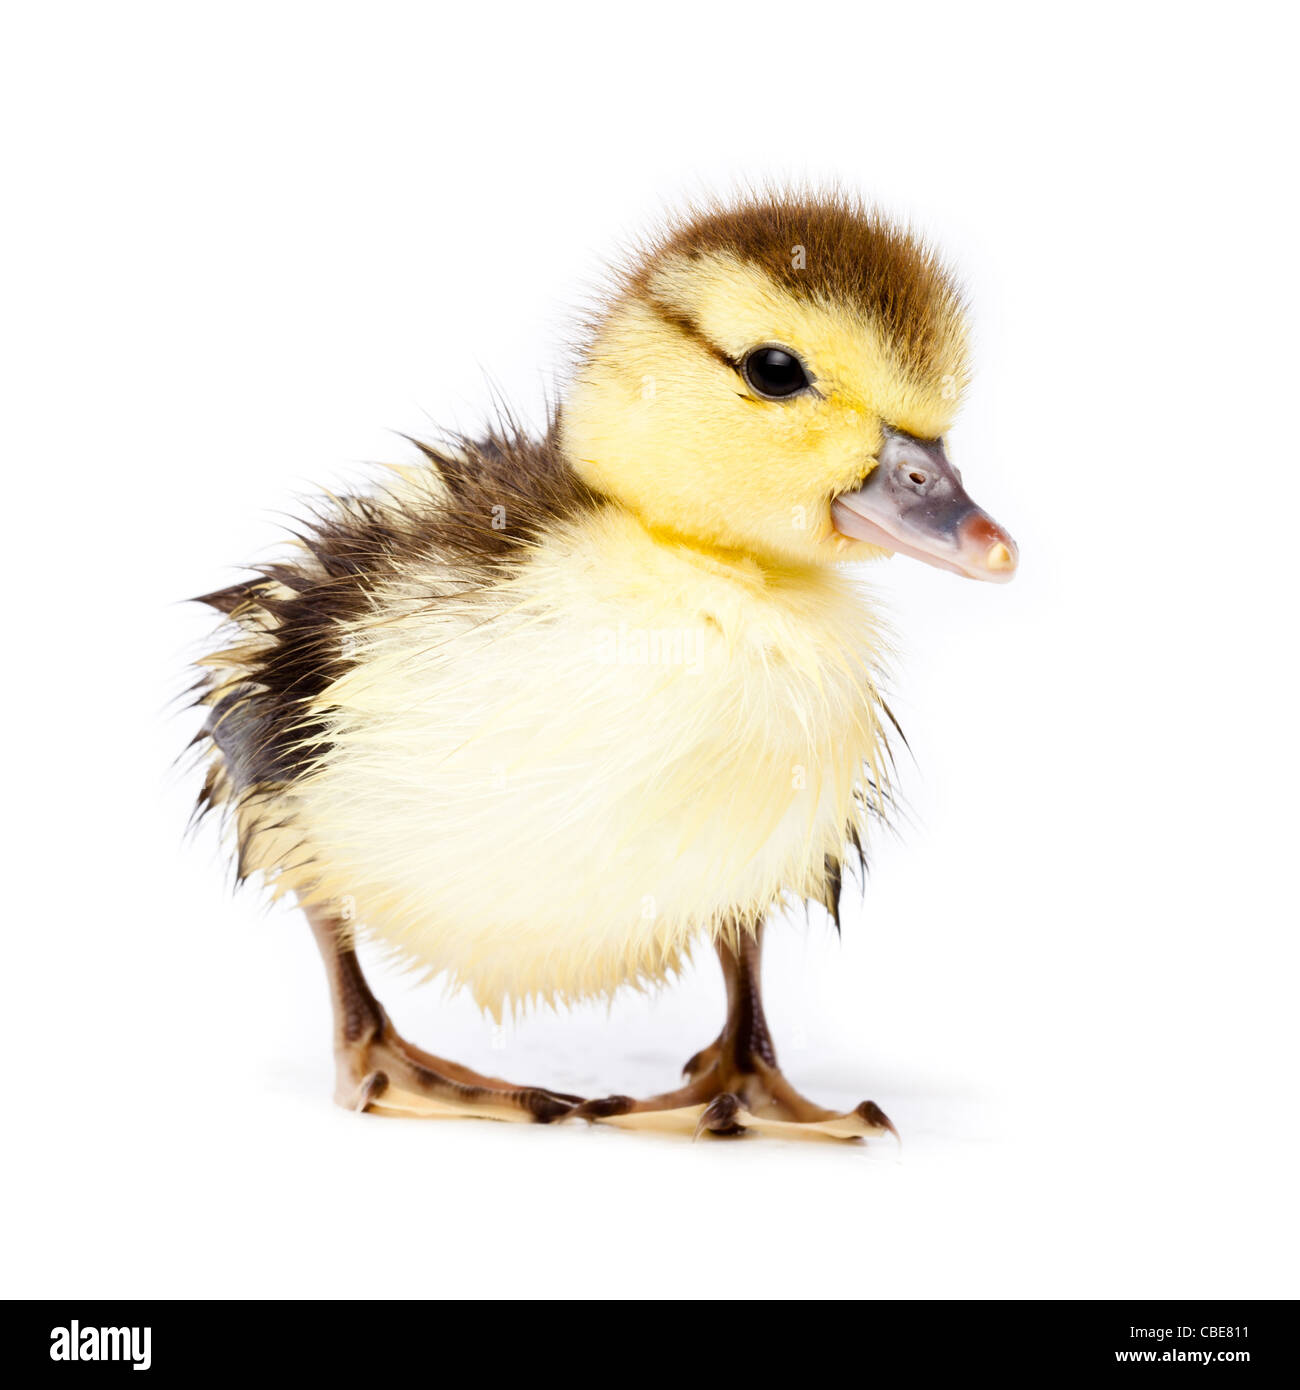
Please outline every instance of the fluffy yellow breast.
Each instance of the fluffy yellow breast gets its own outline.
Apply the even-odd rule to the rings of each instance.
[[[428,973],[444,972],[494,1012],[510,1001],[604,996],[623,983],[659,979],[675,967],[693,938],[753,922],[783,895],[820,897],[827,854],[839,856],[850,828],[864,832],[871,786],[887,784],[876,673],[883,642],[855,584],[834,568],[774,570],[654,534],[626,511],[607,507],[547,536],[510,578],[460,599],[432,598],[442,582],[436,561],[391,578],[347,636],[355,665],[319,696],[331,749],[295,787],[289,815],[313,869],[291,885],[306,895],[347,901],[358,926]]]

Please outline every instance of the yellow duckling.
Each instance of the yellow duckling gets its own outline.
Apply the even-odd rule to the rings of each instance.
[[[881,633],[841,566],[897,551],[978,579],[1007,580],[1018,563],[1013,540],[968,498],[943,446],[968,372],[961,296],[934,253],[872,211],[839,197],[766,196],[708,210],[671,228],[624,273],[586,344],[569,391],[543,439],[506,426],[480,440],[422,447],[425,463],[395,470],[381,491],[325,501],[293,557],[205,600],[226,615],[228,640],[203,663],[210,768],[199,806],[223,806],[237,834],[238,870],[298,896],[327,964],[334,1009],[338,1102],[375,1113],[554,1120],[567,1116],[729,1133],[756,1126],[857,1136],[893,1128],[870,1101],[843,1115],[807,1101],[782,1077],[761,1008],[759,962],[763,918],[784,899],[811,899],[837,915],[841,868],[889,797],[888,710],[876,687]],[[714,943],[726,977],[729,1013],[719,1038],[690,1061],[684,1087],[648,1100],[580,1098],[487,1077],[418,1050],[399,1036],[365,982],[352,947],[362,933],[430,975],[443,974],[493,1012],[537,998],[562,1003],[667,978],[700,937]]]

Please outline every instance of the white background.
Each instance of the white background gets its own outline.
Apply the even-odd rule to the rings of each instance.
[[[5,833],[3,1292],[11,1295],[1296,1296],[1295,564],[1297,519],[1293,35],[1277,6],[1076,8],[746,4],[29,7],[3,34],[4,799]],[[297,496],[365,474],[364,461],[405,456],[393,430],[480,422],[495,386],[534,419],[601,262],[675,199],[754,178],[831,176],[917,221],[962,268],[976,311],[977,377],[953,445],[969,486],[1021,542],[1023,573],[1001,591],[896,560],[876,572],[903,639],[896,703],[917,758],[904,772],[912,824],[877,847],[872,878],[839,943],[820,912],[772,930],[766,990],[786,1070],[818,1097],[879,1100],[903,1130],[904,1147],[672,1142],[601,1129],[365,1121],[332,1107],[328,1010],[320,966],[298,916],[230,893],[212,834],[181,843],[194,784],[171,767],[195,722],[167,708],[209,624],[181,599],[232,581],[239,563],[268,555]],[[708,958],[672,991],[492,1031],[467,1003],[381,976],[377,988],[410,1036],[461,1061],[586,1092],[664,1087],[720,1022],[717,969]]]

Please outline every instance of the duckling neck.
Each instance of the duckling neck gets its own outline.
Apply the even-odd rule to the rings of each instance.
[[[712,572],[723,574],[730,572],[749,581],[756,574],[778,576],[792,569],[811,568],[792,565],[787,561],[768,558],[749,550],[731,546],[689,533],[669,525],[646,521],[629,512],[629,516],[643,529],[652,543],[680,556],[684,561],[697,563]]]
[[[650,546],[665,563],[672,561],[686,570],[694,570],[723,580],[728,579],[745,587],[776,585],[795,580],[815,583],[817,577],[826,567],[723,542],[666,522],[647,517],[622,503],[606,498],[607,513],[620,544],[626,543],[638,553]]]
[[[709,629],[723,636],[730,650],[759,648],[808,672],[842,662],[849,651],[855,665],[865,658],[874,669],[887,646],[882,627],[863,590],[841,566],[778,562],[649,523],[624,507],[609,505],[586,518],[562,550],[567,551],[606,604],[629,623],[651,628]]]

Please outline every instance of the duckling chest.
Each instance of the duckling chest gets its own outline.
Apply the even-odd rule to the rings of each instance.
[[[760,912],[784,891],[816,895],[827,853],[836,853],[863,811],[863,786],[884,779],[873,673],[876,640],[859,601],[838,579],[769,585],[704,568],[690,558],[656,556],[654,565],[620,566],[580,550],[542,556],[517,578],[471,604],[394,605],[356,635],[357,663],[327,694],[332,752],[304,790],[312,839],[330,861],[352,860],[350,879],[369,878],[390,899],[482,913],[485,864],[490,877],[493,919],[517,927],[574,912],[609,923],[668,919],[686,930],[738,912]]]

